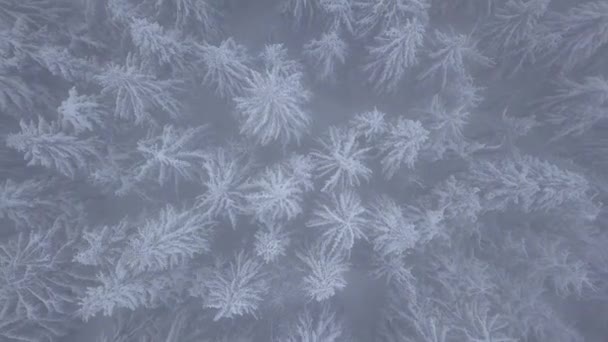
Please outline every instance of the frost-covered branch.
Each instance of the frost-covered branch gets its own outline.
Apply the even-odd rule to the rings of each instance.
[[[368,157],[367,154],[371,148],[361,148],[357,139],[356,132],[350,129],[345,129],[334,127],[330,127],[327,137],[320,141],[321,146],[321,150],[314,150],[311,155],[316,164],[319,177],[325,179],[322,191],[331,191],[335,189],[342,189],[359,186],[362,182],[367,181],[371,178],[372,170],[365,163]]]
[[[153,120],[154,112],[159,110],[174,118],[180,117],[181,105],[176,96],[181,89],[181,82],[173,79],[159,79],[152,75],[143,71],[141,65],[135,59],[134,55],[128,55],[125,65],[112,64],[103,72],[94,78],[102,87],[101,95],[113,97],[114,105],[114,115],[119,118],[133,121],[137,124],[143,124]]]
[[[256,72],[247,82],[243,96],[235,98],[236,105],[241,121],[240,132],[248,136],[261,145],[267,145],[274,142],[278,142],[284,145],[294,141],[298,143],[309,128],[311,121],[310,117],[304,106],[309,100],[311,95],[309,91],[305,89],[302,83],[302,74],[298,72],[287,75],[281,72],[280,68],[274,68],[261,73]]]
[[[73,178],[80,173],[88,171],[93,164],[102,159],[100,141],[95,138],[79,138],[62,132],[60,125],[56,122],[48,123],[44,118],[39,118],[38,123],[21,120],[20,124],[21,132],[9,134],[6,138],[6,145],[24,154],[24,158],[28,163],[29,167],[38,165],[53,169],[66,176]]]
[[[344,65],[347,53],[347,45],[335,31],[330,31],[332,32],[322,34],[318,39],[313,39],[304,46],[304,55],[309,59],[310,59],[320,80],[333,80],[335,75],[336,69],[339,65]]]
[[[163,185],[172,180],[175,184],[180,180],[192,180],[196,179],[199,171],[200,164],[205,158],[205,154],[202,149],[198,148],[199,144],[205,136],[204,132],[207,127],[203,126],[186,129],[179,129],[170,125],[166,125],[160,134],[137,142],[137,150],[144,158],[144,162],[137,167],[137,174],[136,178],[141,181],[152,175],[157,175],[156,179],[159,184]]]
[[[374,86],[377,91],[385,91],[394,92],[399,84],[404,78],[408,69],[418,64],[419,60],[419,52],[424,41],[425,26],[417,19],[412,19],[399,26],[389,28],[374,38],[374,45],[368,48],[369,59],[368,63],[364,66],[364,71],[369,74],[370,81]]]
[[[318,205],[312,214],[312,218],[308,221],[307,226],[313,228],[319,228],[323,231],[321,236],[330,245],[332,250],[350,251],[353,247],[356,240],[366,238],[365,231],[368,225],[367,214],[367,209],[363,206],[359,197],[354,191],[347,190],[345,191],[328,197],[324,204]]]

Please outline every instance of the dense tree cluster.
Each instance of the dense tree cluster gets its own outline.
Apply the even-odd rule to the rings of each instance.
[[[0,342],[96,341],[101,342],[255,342],[541,342],[607,341],[608,335],[608,218],[604,204],[608,198],[608,2],[597,0],[0,0]]]

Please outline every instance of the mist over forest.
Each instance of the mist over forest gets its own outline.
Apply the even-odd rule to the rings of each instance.
[[[608,1],[599,0],[0,0],[0,342],[608,342],[608,173]]]

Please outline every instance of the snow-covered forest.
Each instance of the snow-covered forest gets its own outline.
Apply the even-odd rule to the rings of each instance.
[[[608,1],[597,0],[0,0],[0,342],[608,342],[608,177]]]

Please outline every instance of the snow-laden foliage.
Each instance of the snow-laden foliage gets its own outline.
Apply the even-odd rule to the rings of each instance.
[[[173,119],[180,116],[181,106],[177,96],[181,89],[181,81],[173,79],[161,79],[143,70],[141,63],[133,55],[129,55],[123,65],[117,64],[111,64],[101,73],[94,78],[102,88],[101,94],[110,97],[114,103],[114,115],[118,118],[133,121],[137,124],[144,124],[154,120],[154,112],[159,111],[163,112]]]
[[[470,177],[480,188],[484,206],[489,210],[503,210],[510,205],[516,205],[526,212],[543,211],[554,209],[567,202],[584,200],[588,195],[590,188],[586,178],[574,172],[559,167],[547,161],[531,156],[522,156],[498,161],[481,161],[472,167]]]
[[[348,0],[318,0],[318,6],[327,23],[327,31],[343,31],[350,33],[354,33],[355,17],[353,6],[353,2]]]
[[[304,46],[304,54],[311,62],[315,70],[317,77],[322,81],[329,80],[333,80],[335,77],[336,70],[339,66],[344,64],[348,53],[348,47],[346,43],[335,30],[327,33],[323,33],[318,39],[313,39]]]
[[[458,179],[453,175],[448,178],[437,185],[432,191],[432,195],[435,199],[438,208],[441,208],[446,219],[459,223],[470,224],[476,222],[483,209],[480,196],[480,189],[472,186],[466,182]]]
[[[238,43],[232,38],[228,38],[216,45],[206,44],[201,47],[201,57],[205,67],[205,71],[203,81],[205,85],[213,89],[215,93],[222,97],[229,98],[241,94],[252,71],[249,65],[249,59],[246,48]]]
[[[385,137],[379,147],[383,156],[381,161],[383,172],[387,178],[393,177],[400,168],[404,165],[412,169],[418,158],[419,151],[423,148],[429,136],[429,131],[426,130],[419,121],[415,121],[399,117],[397,122],[390,124]]]
[[[369,225],[371,229],[370,235],[374,250],[382,257],[407,253],[413,249],[420,238],[420,233],[405,215],[404,209],[392,199],[386,196],[376,199],[371,208],[371,221]]]
[[[600,76],[591,76],[578,81],[566,78],[560,78],[556,83],[556,87],[554,94],[541,99],[539,105],[541,113],[549,124],[556,126],[554,136],[555,139],[571,136],[581,135],[590,129],[601,120],[608,118],[608,81],[604,78]]]
[[[175,28],[183,31],[190,30],[195,34],[205,37],[215,37],[221,31],[220,24],[222,16],[218,3],[212,0],[143,0],[145,4],[153,9],[154,14],[160,21],[170,23]]]
[[[33,109],[35,95],[31,87],[18,77],[0,74],[0,113],[7,114],[19,118],[21,117]]]
[[[204,157],[202,164],[204,174],[202,178],[202,183],[205,188],[204,192],[197,197],[197,207],[206,215],[212,219],[227,218],[233,227],[236,227],[238,216],[243,213],[246,201],[244,185],[250,168],[247,163],[244,157],[229,149],[218,147],[207,153]]]
[[[560,37],[553,60],[554,64],[566,70],[570,70],[586,62],[608,43],[608,3],[601,1],[593,1],[578,4],[563,14],[556,15],[550,26]]]
[[[51,227],[39,232],[22,232],[0,244],[0,267],[2,275],[0,279],[0,305],[1,311],[0,338],[9,341],[50,341],[67,333],[66,326],[60,322],[68,319],[73,314],[77,300],[76,292],[84,274],[72,261],[72,256],[75,238],[65,217],[54,219]]]
[[[310,342],[314,341],[333,342],[340,342],[344,336],[344,323],[330,307],[329,305],[320,305],[319,308],[306,308],[303,312],[298,315],[297,319],[290,328],[286,342]]]
[[[428,61],[423,71],[418,76],[418,80],[423,80],[434,77],[439,78],[442,89],[448,82],[449,78],[457,77],[456,79],[464,77],[469,72],[468,67],[488,67],[494,64],[492,60],[481,53],[477,46],[477,41],[469,35],[456,33],[453,30],[445,32],[435,30],[432,40],[432,50],[428,55]]]
[[[197,254],[208,252],[210,248],[211,221],[205,216],[192,210],[178,210],[169,206],[162,209],[157,217],[141,223],[136,232],[129,237],[126,248],[121,256],[121,262],[127,267],[135,272],[158,271],[174,267]]]
[[[402,287],[410,291],[414,285],[415,279],[411,269],[412,267],[406,260],[404,255],[400,254],[391,254],[383,256],[375,252],[373,262],[373,267],[372,274],[374,278],[384,280],[386,285]]]
[[[111,316],[121,309],[135,310],[139,308],[147,307],[148,308],[153,307],[153,301],[160,296],[161,292],[169,290],[166,287],[167,280],[160,276],[131,276],[123,271],[115,270],[114,272],[104,273],[99,273],[96,278],[99,285],[95,287],[90,287],[86,289],[86,294],[80,299],[78,314],[82,319],[87,320],[95,316],[100,312],[105,316]]]
[[[302,85],[302,74],[298,72],[287,75],[281,72],[278,67],[264,72],[255,72],[247,81],[243,96],[235,98],[236,108],[238,112],[240,121],[240,132],[261,145],[266,145],[276,142],[285,145],[291,142],[299,142],[310,126],[310,115],[304,107],[311,97],[311,93]]]
[[[280,11],[288,16],[290,20],[294,22],[294,26],[302,26],[311,21],[316,11],[318,11],[318,0],[281,0]]]
[[[287,248],[290,243],[290,239],[283,226],[271,223],[258,230],[255,235],[254,249],[257,255],[263,259],[267,264],[278,260],[278,258],[283,257],[287,252]]]
[[[28,25],[35,26],[43,26],[60,22],[63,17],[69,13],[69,2],[48,0],[27,0],[21,1],[11,0],[7,0],[0,3],[0,22],[4,25],[9,26],[20,20]]]
[[[404,78],[408,70],[412,67],[417,65],[419,61],[418,55],[424,41],[425,28],[422,22],[415,18],[399,26],[389,28],[374,38],[374,45],[368,49],[369,61],[364,68],[365,72],[369,74],[370,81],[378,92],[390,91],[395,91],[400,83]]]
[[[91,78],[96,70],[95,65],[88,61],[79,58],[75,56],[66,48],[63,49],[51,46],[46,46],[39,49],[39,50],[33,57],[38,63],[52,74],[71,82],[78,81],[85,81]]]
[[[199,280],[201,284],[196,284],[192,291],[193,295],[200,296],[203,300],[203,307],[215,310],[213,321],[223,319],[246,315],[255,315],[259,305],[266,294],[267,290],[267,284],[262,267],[263,263],[242,252],[235,255],[234,260],[218,264],[203,278]]]
[[[420,245],[425,245],[434,240],[448,241],[453,237],[448,230],[450,226],[446,225],[445,214],[445,207],[428,206],[424,204],[408,205],[404,208],[405,212],[405,217],[407,217],[409,223],[415,227],[418,234],[418,241]]]
[[[107,316],[113,315],[116,310],[123,308],[134,310],[144,307],[155,307],[171,298],[172,293],[179,290],[176,281],[181,277],[179,268],[196,254],[207,251],[209,247],[210,227],[211,222],[205,217],[191,210],[178,211],[170,207],[165,207],[160,213],[157,218],[140,222],[141,226],[128,236],[124,235],[125,223],[109,229],[105,228],[95,233],[90,233],[87,239],[87,246],[79,251],[75,259],[85,263],[103,266],[96,278],[97,286],[88,287],[80,301],[79,315],[84,319],[88,319],[100,312]]]
[[[289,160],[268,167],[257,176],[251,179],[246,186],[249,191],[246,196],[248,210],[253,213],[254,217],[259,221],[264,223],[279,222],[293,219],[300,215],[303,211],[303,205],[304,195],[312,189],[311,174],[311,167],[309,158],[297,156]]]
[[[377,32],[381,32],[391,28],[405,24],[407,20],[415,17],[421,20],[427,20],[427,12],[430,6],[430,0],[354,0],[354,6],[358,17],[357,28],[357,35],[364,36]]]
[[[143,158],[143,162],[137,167],[137,179],[142,181],[148,178],[154,178],[161,186],[172,180],[176,185],[179,180],[195,180],[200,170],[200,164],[205,158],[205,152],[197,147],[205,136],[206,126],[184,129],[180,129],[169,125],[165,125],[159,134],[138,141],[137,146],[137,150]]]
[[[83,241],[73,259],[82,265],[97,266],[108,266],[115,262],[120,256],[122,252],[121,249],[127,238],[127,231],[130,223],[124,220],[115,225],[99,227],[94,227],[83,232]]]
[[[503,53],[508,55],[513,53],[512,49],[517,49],[531,40],[536,39],[535,34],[541,24],[543,25],[542,19],[546,15],[551,0],[508,0],[501,6],[497,8],[495,13],[491,16],[483,26],[482,36],[487,41],[487,45],[495,52],[501,54]]]
[[[184,71],[191,69],[191,65],[193,56],[196,52],[197,47],[189,39],[185,39],[179,36],[178,32],[174,31],[166,31],[157,23],[149,21],[145,19],[134,19],[129,26],[131,39],[138,52],[139,55],[145,65],[152,70],[158,69],[165,66],[169,66],[178,71]]]
[[[460,105],[455,108],[449,108],[439,96],[434,96],[432,100],[429,108],[421,119],[422,124],[425,129],[429,131],[428,138],[428,142],[426,148],[433,159],[442,159],[447,151],[451,151],[461,156],[465,156],[475,148],[464,135],[464,131],[469,122],[470,112],[464,107]]]
[[[76,177],[80,173],[88,171],[92,165],[101,159],[101,151],[100,141],[94,137],[86,138],[79,138],[62,132],[59,122],[47,122],[44,118],[40,117],[37,123],[33,121],[27,122],[23,120],[20,121],[21,132],[9,134],[6,138],[6,145],[24,154],[24,159],[28,162],[28,166],[41,166],[56,170],[59,173],[72,178]]]
[[[344,189],[350,187],[357,187],[362,183],[370,179],[372,171],[366,164],[368,157],[369,148],[362,147],[357,139],[356,131],[350,129],[334,127],[330,127],[327,136],[320,141],[321,148],[313,151],[311,155],[316,165],[316,169],[318,173],[318,177],[324,179],[323,184],[322,191],[332,191],[335,189]]]
[[[499,313],[494,313],[489,303],[480,300],[476,300],[470,303],[460,304],[456,314],[464,324],[455,328],[462,336],[467,341],[485,341],[508,342],[517,342],[518,339],[511,337],[508,330],[509,324],[509,318]]]
[[[532,278],[540,284],[540,286],[547,284],[559,295],[565,297],[574,295],[581,296],[585,290],[595,290],[591,274],[590,266],[573,254],[567,243],[558,239],[546,238],[537,242],[538,246],[538,254],[537,259],[532,267]]]
[[[33,178],[19,182],[9,179],[6,180],[0,184],[0,218],[4,218],[13,222],[17,228],[37,229],[39,228],[44,229],[45,224],[51,222],[62,214],[70,212],[70,207],[77,207],[66,198],[57,199],[50,196],[56,188],[52,180],[37,178]]]
[[[608,287],[607,216],[608,87],[605,64],[608,48],[608,6],[604,0],[106,0],[0,0],[0,342],[257,342],[569,342],[598,341],[608,334],[606,322]]]
[[[303,76],[303,66],[296,60],[290,58],[288,51],[284,44],[280,43],[275,43],[273,44],[266,44],[259,56],[259,58],[266,70],[273,70],[286,77],[290,75],[299,74],[297,75]]]
[[[385,118],[386,114],[376,108],[372,110],[357,114],[351,120],[350,125],[356,133],[358,137],[361,137],[368,141],[374,142],[382,136],[388,129],[388,124]]]
[[[406,302],[402,299],[402,294],[391,292],[390,294],[396,298],[383,309],[378,333],[379,341],[386,342],[394,342],[398,341],[411,342],[448,342],[452,337],[453,326],[451,326],[447,320],[434,306],[430,298],[418,298],[418,293],[413,293],[411,299]]]
[[[350,267],[346,259],[346,254],[341,250],[331,250],[328,244],[322,242],[318,242],[309,246],[305,250],[297,252],[298,257],[305,267],[305,275],[302,281],[302,287],[309,298],[319,302],[324,301],[334,296],[336,292],[344,289],[347,284],[345,276]]]
[[[57,110],[59,114],[59,120],[64,129],[78,134],[89,131],[95,131],[98,127],[102,127],[107,116],[107,110],[101,105],[96,97],[89,95],[83,95],[79,94],[76,88],[72,87],[68,92],[68,96],[61,104]]]
[[[312,212],[312,218],[308,221],[307,226],[313,228],[318,228],[322,231],[321,236],[329,245],[332,250],[350,251],[357,240],[366,238],[365,231],[368,225],[367,212],[359,197],[355,192],[349,190],[336,194],[328,195],[326,200],[322,204],[318,204],[316,209]]]

